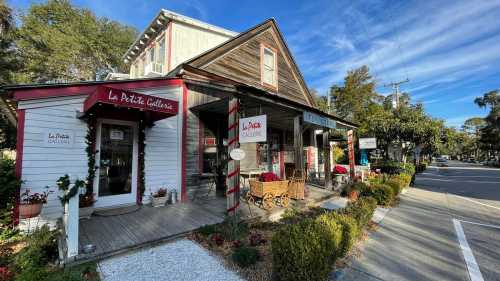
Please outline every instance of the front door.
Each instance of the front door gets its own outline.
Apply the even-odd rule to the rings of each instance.
[[[96,157],[97,169],[94,184],[97,201],[94,206],[98,208],[132,204],[136,202],[137,190],[137,175],[138,147],[137,143],[138,137],[137,123],[133,122],[103,119],[97,121],[96,147],[98,150]]]

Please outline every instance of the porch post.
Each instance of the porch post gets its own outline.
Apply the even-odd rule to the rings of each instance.
[[[78,255],[79,245],[79,241],[78,237],[79,233],[79,195],[71,197],[65,205],[65,209],[64,220],[66,239],[67,251],[67,257],[70,258]]]
[[[303,171],[304,167],[303,166],[303,141],[301,115],[297,115],[299,116],[294,117],[294,139],[295,165],[295,169],[298,170]]]
[[[240,187],[239,178],[240,169],[240,165],[239,161],[234,160],[228,155],[227,174],[227,194],[226,192],[227,200],[227,211],[229,215],[234,215],[239,205]],[[238,117],[239,102],[237,98],[231,98],[229,101],[228,124],[228,154],[233,150],[234,149],[239,147],[239,132],[238,128],[239,126],[239,115]]]
[[[327,188],[328,189],[332,187],[331,164],[330,148],[329,137],[329,129],[325,128],[323,132],[323,140],[324,166],[325,184],[325,188]]]

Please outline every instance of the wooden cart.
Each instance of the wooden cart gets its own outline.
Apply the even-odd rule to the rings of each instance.
[[[281,181],[263,182],[255,180],[249,180],[250,189],[246,196],[246,199],[249,204],[254,203],[259,202],[263,209],[268,210],[272,209],[276,205],[287,207],[289,203],[290,199],[288,192],[288,188],[289,180]]]

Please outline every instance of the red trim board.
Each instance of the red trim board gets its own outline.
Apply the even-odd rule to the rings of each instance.
[[[18,109],[17,112],[18,117],[17,134],[16,153],[15,174],[18,179],[22,180],[22,168],[23,156],[24,140],[25,118],[25,109]],[[14,225],[19,225],[19,214],[20,194],[20,190],[17,190],[15,200],[16,200],[13,212],[13,219]]]
[[[85,84],[65,85],[44,86],[39,88],[15,89],[14,92],[14,100],[20,101],[21,100],[31,100],[44,98],[57,97],[88,95],[96,91],[99,86],[105,86],[123,90],[128,89],[150,88],[175,85],[180,86],[184,83],[182,79],[157,79],[153,80],[141,79],[136,80],[118,81],[114,81],[107,83],[93,83]]]

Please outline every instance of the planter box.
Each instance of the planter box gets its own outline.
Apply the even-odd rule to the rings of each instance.
[[[79,208],[79,218],[82,219],[90,219],[90,218],[94,211],[94,207],[92,206],[88,207]]]
[[[165,206],[166,202],[168,198],[169,197],[165,196],[163,197],[151,197],[151,203],[153,207],[158,207]]]
[[[41,212],[43,205],[42,203],[38,203],[36,204],[20,204],[19,207],[19,215],[21,219],[31,218],[34,217],[38,216]]]

